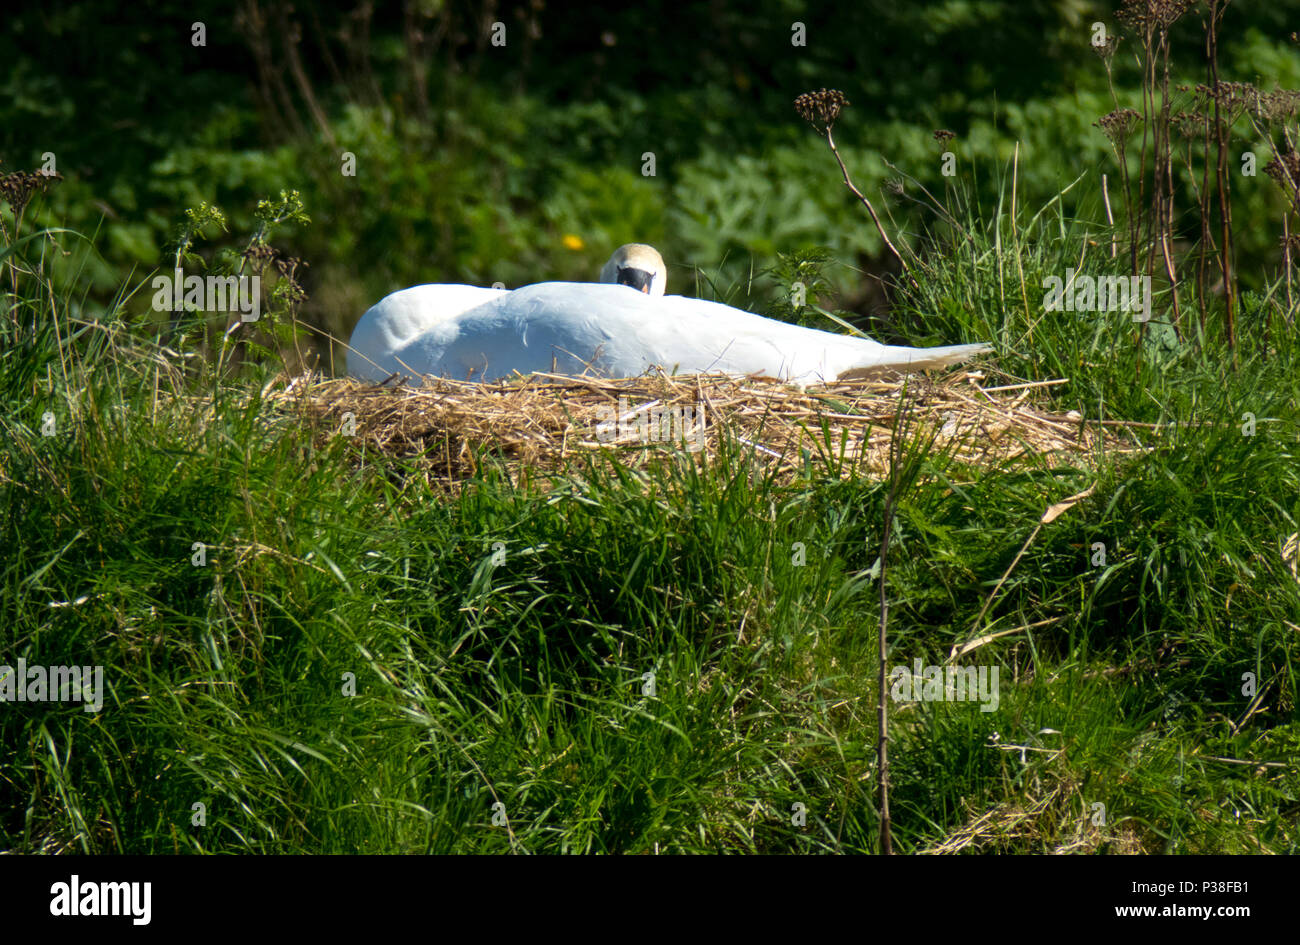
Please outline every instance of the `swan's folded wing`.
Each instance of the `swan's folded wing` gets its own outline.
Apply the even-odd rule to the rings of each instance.
[[[380,381],[403,368],[392,357],[401,348],[435,326],[454,318],[467,311],[506,294],[506,290],[456,284],[426,284],[392,293],[370,308],[357,323],[349,341],[348,364],[350,375]]]

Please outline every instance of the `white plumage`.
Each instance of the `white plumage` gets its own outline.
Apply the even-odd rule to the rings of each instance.
[[[851,377],[884,368],[921,369],[955,363],[990,349],[987,345],[963,345],[925,349],[883,345],[871,340],[795,326],[713,302],[661,294],[666,271],[657,251],[637,243],[621,247],[604,267],[601,277],[612,284],[546,282],[509,291],[457,285],[424,285],[394,293],[373,306],[360,320],[351,338],[350,374],[380,382],[394,373],[429,374],[484,382],[534,371],[630,378],[658,366],[671,373],[725,372],[735,374],[762,374],[801,384]]]

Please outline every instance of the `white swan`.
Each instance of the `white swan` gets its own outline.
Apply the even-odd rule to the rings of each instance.
[[[658,252],[640,243],[620,247],[601,270],[602,284],[551,282],[508,291],[460,285],[423,285],[390,294],[365,313],[353,333],[349,361],[351,375],[379,382],[396,373],[426,374],[482,381],[538,372],[626,377],[641,375],[655,366],[680,373],[762,374],[801,384],[853,377],[883,368],[920,369],[953,364],[991,349],[980,344],[930,348],[887,346],[871,340],[801,327],[712,302],[663,294],[667,270]]]

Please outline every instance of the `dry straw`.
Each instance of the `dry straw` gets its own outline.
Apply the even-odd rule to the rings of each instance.
[[[486,384],[427,378],[423,386],[378,386],[349,379],[296,378],[279,396],[296,398],[329,436],[348,432],[364,450],[413,460],[431,485],[453,486],[475,473],[484,451],[500,457],[512,475],[561,471],[575,456],[609,450],[625,465],[639,466],[671,449],[711,458],[724,431],[790,480],[806,473],[810,462],[818,475],[833,467],[843,476],[855,468],[874,478],[887,471],[891,434],[905,378],[896,376],[838,382],[802,390],[768,378],[700,375],[605,379],[537,374],[526,379]],[[998,463],[1018,457],[1053,454],[1089,465],[1100,450],[1133,449],[1123,431],[1083,423],[1077,414],[1061,414],[1034,402],[1060,381],[985,385],[983,372],[959,371],[940,376],[914,375],[907,382],[911,418],[936,435],[934,449],[951,449],[957,461],[973,464]]]

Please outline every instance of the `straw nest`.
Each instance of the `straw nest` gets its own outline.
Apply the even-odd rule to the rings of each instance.
[[[327,380],[298,377],[280,396],[298,398],[329,434],[355,436],[360,450],[413,459],[431,481],[453,486],[476,472],[485,454],[502,458],[511,473],[559,471],[576,456],[604,450],[630,466],[646,462],[668,450],[712,457],[725,434],[791,478],[807,473],[809,464],[845,476],[854,468],[873,476],[888,470],[890,443],[904,396],[907,404],[903,422],[911,435],[934,436],[933,449],[951,449],[959,462],[982,465],[1049,453],[1087,465],[1100,449],[1126,449],[1115,433],[1033,402],[1059,381],[986,385],[983,372],[958,371],[947,374],[843,381],[802,390],[768,378],[718,375],[660,376],[620,379],[536,375],[515,381],[484,384],[429,378],[420,386],[378,386],[346,378]]]

